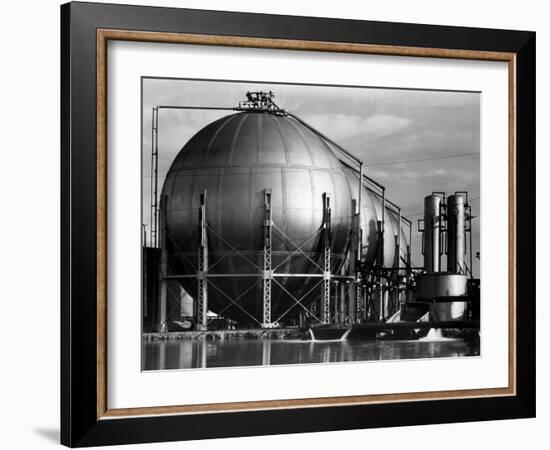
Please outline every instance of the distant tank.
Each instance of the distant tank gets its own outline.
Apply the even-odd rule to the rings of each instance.
[[[206,126],[193,136],[178,154],[169,170],[162,190],[165,206],[164,215],[166,222],[169,271],[178,274],[195,274],[197,269],[198,236],[200,193],[207,190],[206,216],[209,227],[209,274],[258,274],[262,268],[263,246],[264,190],[271,189],[273,222],[277,228],[273,233],[273,267],[279,273],[322,273],[321,234],[314,235],[322,226],[323,214],[322,194],[327,193],[330,197],[332,229],[331,251],[335,268],[343,262],[351,231],[352,215],[351,205],[352,193],[347,177],[340,162],[323,138],[291,116],[275,111],[263,112],[247,111],[226,116]],[[262,283],[259,277],[234,277],[209,278],[208,307],[214,312],[242,323],[262,321]],[[272,320],[276,319],[290,308],[294,307],[284,318],[285,323],[301,310],[284,290],[299,298],[311,291],[301,302],[306,306],[318,298],[320,289],[312,289],[321,278],[285,278],[276,279],[285,289],[272,282]],[[196,280],[181,279],[182,287],[192,295],[196,295]],[[237,302],[238,306],[230,304],[224,293]],[[302,252],[292,254],[299,246]]]
[[[367,266],[372,266],[377,258],[379,241],[378,222],[382,220],[382,200],[380,196],[363,183],[362,192],[361,220],[363,255],[364,261]],[[396,213],[386,206],[384,217],[385,230],[384,249],[384,267],[388,268],[402,266],[407,256],[407,245],[409,245],[409,235],[408,228],[405,222],[401,223],[400,249],[398,258],[398,251],[399,217]],[[358,186],[359,174],[355,171],[347,167],[343,167],[345,171],[353,198],[358,198]],[[403,259],[400,263],[399,256]]]

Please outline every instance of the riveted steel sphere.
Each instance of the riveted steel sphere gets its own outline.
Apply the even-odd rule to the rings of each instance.
[[[236,275],[261,273],[263,266],[264,222],[264,191],[270,188],[274,228],[272,241],[273,255],[272,266],[276,273],[299,274],[322,273],[323,262],[321,236],[318,232],[323,222],[323,193],[329,194],[333,232],[331,246],[334,267],[342,262],[350,233],[352,216],[350,187],[340,162],[321,137],[293,118],[282,113],[247,111],[226,116],[208,125],[192,137],[176,157],[167,175],[162,192],[167,234],[167,248],[170,272],[180,274],[194,274],[197,270],[199,239],[199,209],[201,191],[206,190],[206,218],[208,225],[209,274],[226,274],[235,276],[209,278],[208,306],[211,311],[241,322],[262,321],[262,277],[245,277]],[[320,297],[320,278],[280,277],[272,281],[272,321],[288,311],[280,321],[287,323],[302,309],[288,294],[300,300],[306,306]],[[180,282],[188,293],[196,295],[196,280],[184,279]]]

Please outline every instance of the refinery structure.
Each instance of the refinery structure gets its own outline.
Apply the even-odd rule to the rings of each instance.
[[[443,329],[450,333],[479,331],[479,279],[472,274],[471,209],[467,192],[425,192],[423,216],[416,231],[412,222],[401,213],[401,208],[389,199],[385,187],[369,177],[363,162],[328,137],[328,130],[317,130],[296,115],[277,106],[272,92],[247,92],[245,100],[235,107],[202,107],[193,105],[161,106],[153,107],[151,169],[151,226],[143,232],[143,330],[151,336],[175,333],[180,336],[227,330],[291,331],[321,335],[416,338],[433,329]],[[159,110],[167,108],[228,110],[232,112],[202,128],[185,144],[172,163],[162,187],[158,183]],[[411,256],[412,232],[422,232],[423,265],[414,266]]]

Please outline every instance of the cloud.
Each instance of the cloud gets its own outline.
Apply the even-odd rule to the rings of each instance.
[[[367,138],[374,139],[382,138],[403,130],[407,128],[411,123],[410,119],[387,114],[376,114],[369,117],[363,117],[359,115],[352,115],[341,113],[322,114],[308,115],[306,120],[313,126],[332,139],[337,141],[346,139],[347,140],[360,136]]]

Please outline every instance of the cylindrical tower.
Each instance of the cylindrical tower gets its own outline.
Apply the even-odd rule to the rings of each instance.
[[[427,273],[440,272],[441,225],[441,197],[433,194],[425,197],[424,202],[424,243],[423,247],[424,263],[424,268]]]
[[[448,197],[447,204],[447,235],[448,243],[447,266],[447,271],[453,273],[464,273],[464,259],[466,247],[465,240],[465,199],[463,195],[454,194]]]

